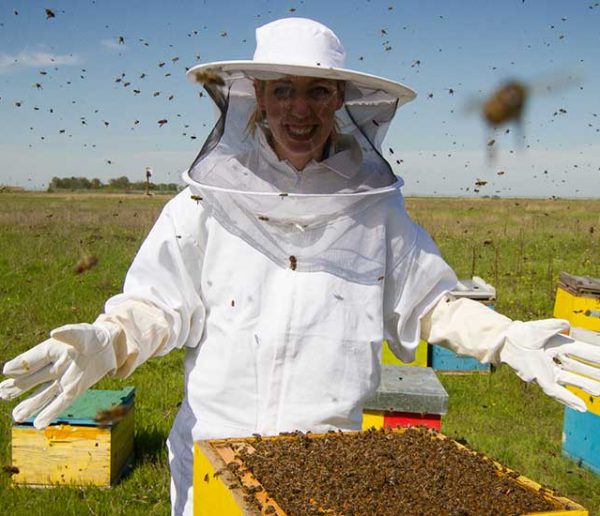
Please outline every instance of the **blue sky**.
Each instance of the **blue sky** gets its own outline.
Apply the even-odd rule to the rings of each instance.
[[[1,0],[0,11],[0,183],[44,189],[53,176],[85,176],[104,180],[126,174],[131,180],[144,180],[145,166],[153,167],[155,182],[180,182],[180,174],[193,160],[215,120],[210,99],[199,96],[199,88],[185,80],[185,68],[200,62],[252,57],[255,27],[287,15],[314,18],[332,27],[346,46],[348,67],[401,81],[419,92],[416,100],[400,109],[382,147],[397,173],[405,179],[405,194],[438,195],[600,197],[600,3],[594,0],[366,1],[249,1],[65,0],[31,1]],[[532,90],[524,118],[524,140],[519,140],[511,124],[494,132],[485,125],[479,113],[482,100],[508,78],[522,81]],[[494,138],[495,159],[489,159],[487,142]],[[477,181],[487,183],[473,192]],[[48,19],[46,8],[56,15]],[[168,119],[161,128],[157,120]]]

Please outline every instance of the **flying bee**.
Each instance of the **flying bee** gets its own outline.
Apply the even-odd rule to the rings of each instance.
[[[204,85],[208,84],[209,85],[224,86],[225,82],[222,77],[213,70],[209,69],[207,70],[199,71],[195,73],[195,80],[199,83]]]
[[[94,419],[98,423],[100,427],[107,427],[115,424],[122,420],[127,414],[129,407],[123,404],[119,404],[106,410],[102,410],[98,411]]]
[[[529,93],[529,88],[522,82],[515,80],[510,80],[495,90],[482,104],[482,115],[488,124],[493,127],[497,127],[511,121],[520,123]]]
[[[518,80],[508,80],[493,91],[483,102],[480,108],[483,119],[490,128],[495,129],[510,122],[514,122],[516,127],[517,142],[523,134],[523,116],[530,91],[528,86],[524,83]],[[488,155],[491,161],[495,158],[495,139],[490,139],[487,144],[488,151]]]
[[[523,121],[526,109],[532,97],[536,97],[550,93],[555,93],[580,82],[580,78],[574,74],[570,74],[554,72],[553,74],[540,77],[530,81],[525,81],[515,78],[508,79],[496,87],[483,99],[469,101],[467,105],[467,111],[478,111],[483,120],[490,130],[494,131],[503,126],[512,123],[515,127],[515,139],[518,145],[522,147],[524,138]],[[488,157],[492,159],[495,157],[496,139],[488,137],[487,142]],[[505,133],[511,132],[508,128]]]
[[[10,465],[9,467],[8,465],[2,467],[3,472],[4,472],[10,475],[17,474],[18,474],[20,470],[19,469],[18,467]]]
[[[79,274],[88,270],[94,267],[98,262],[98,257],[89,254],[82,257],[78,262],[75,267],[75,274]]]

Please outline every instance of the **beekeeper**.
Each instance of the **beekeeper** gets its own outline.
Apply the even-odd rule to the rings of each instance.
[[[194,66],[187,76],[203,84],[222,114],[193,164],[183,176],[189,187],[168,203],[138,253],[126,277],[123,293],[111,298],[95,323],[66,325],[51,332],[52,337],[4,365],[4,374],[10,378],[0,385],[0,397],[9,400],[41,384],[37,392],[14,408],[13,418],[20,422],[40,410],[33,424],[42,429],[76,397],[107,374],[126,378],[145,360],[185,346],[185,395],[168,440],[173,514],[192,512],[192,442],[198,439],[271,434],[296,430],[322,432],[332,429],[360,430],[363,402],[374,394],[379,382],[381,344],[385,337],[400,360],[411,361],[420,338],[487,362],[509,364],[524,381],[536,381],[547,394],[576,409],[584,411],[586,404],[563,386],[568,383],[600,395],[600,351],[561,334],[569,329],[563,320],[515,322],[472,300],[452,298],[449,294],[458,281],[427,233],[408,218],[401,193],[402,180],[395,176],[379,149],[397,108],[416,97],[413,91],[400,83],[344,68],[345,50],[329,28],[309,19],[291,18],[268,23],[256,30],[257,45],[253,60],[219,62]]]

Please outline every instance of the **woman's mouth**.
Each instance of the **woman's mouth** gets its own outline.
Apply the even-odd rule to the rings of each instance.
[[[299,126],[289,125],[285,125],[286,132],[292,139],[301,140],[307,140],[311,138],[316,131],[317,127],[316,125],[305,125]]]

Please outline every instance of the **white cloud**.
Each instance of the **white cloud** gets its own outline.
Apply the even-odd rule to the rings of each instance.
[[[47,66],[72,65],[80,64],[80,58],[75,54],[61,55],[43,51],[23,51],[15,55],[12,55],[4,53],[0,53],[0,72],[22,68],[34,68]]]
[[[116,39],[112,38],[110,39],[104,39],[100,42],[102,46],[111,50],[118,50],[116,49],[122,50],[124,46],[124,44],[120,44]]]
[[[402,153],[403,164],[396,167],[396,172],[405,179],[404,191],[409,195],[447,195],[451,196],[476,195],[480,196],[487,195],[530,197],[549,197],[553,195],[561,197],[598,197],[600,190],[598,186],[600,179],[600,145],[582,145],[576,147],[556,149],[533,148],[512,152],[500,149],[493,160],[488,159],[485,148],[478,151],[455,150],[431,152],[411,151]],[[485,185],[475,190],[477,181],[483,181]]]

